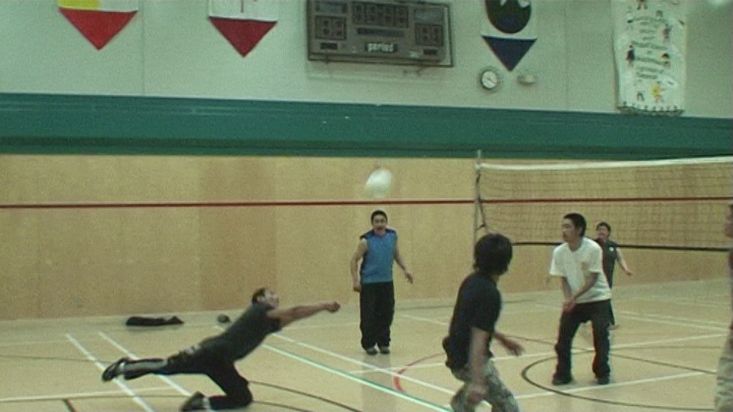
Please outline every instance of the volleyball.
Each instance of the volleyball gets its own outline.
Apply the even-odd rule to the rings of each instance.
[[[387,168],[380,167],[372,171],[367,180],[365,186],[365,191],[367,195],[373,198],[383,198],[387,196],[391,187],[392,181],[392,174]]]

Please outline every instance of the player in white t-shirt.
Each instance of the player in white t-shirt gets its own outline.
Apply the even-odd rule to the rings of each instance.
[[[610,375],[609,357],[610,347],[608,327],[610,322],[609,318],[611,291],[603,272],[601,247],[590,238],[585,237],[586,219],[578,213],[569,213],[562,218],[562,237],[565,242],[554,249],[549,275],[560,278],[563,293],[565,298],[555,350],[557,354],[557,365],[552,381],[553,385],[569,384],[573,379],[571,372],[571,352],[573,339],[581,323],[591,321],[593,329],[593,338],[595,350],[595,357],[593,361],[593,371],[599,384],[604,385],[609,383]]]

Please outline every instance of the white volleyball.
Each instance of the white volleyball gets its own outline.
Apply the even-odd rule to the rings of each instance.
[[[367,195],[373,198],[383,198],[387,196],[390,190],[392,182],[392,174],[387,168],[379,167],[370,174],[365,185],[365,191]]]

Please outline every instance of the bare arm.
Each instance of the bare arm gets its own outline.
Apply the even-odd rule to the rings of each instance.
[[[576,303],[577,298],[592,288],[597,281],[600,273],[595,272],[591,272],[589,276],[586,277],[586,282],[575,294],[571,294],[569,284],[567,284],[567,280],[564,278],[563,290],[566,297],[566,301],[564,305],[564,310],[567,311],[572,310]],[[570,297],[568,300],[567,298],[570,293]]]
[[[310,305],[303,305],[282,309],[272,309],[267,312],[267,317],[280,320],[280,327],[284,327],[292,322],[312,316],[322,311],[326,310],[332,313],[338,311],[340,307],[339,303],[335,302],[326,302]]]
[[[361,239],[350,261],[350,271],[352,279],[352,287],[355,292],[360,292],[361,288],[358,271],[359,262],[367,251],[367,243],[366,239]]]
[[[571,310],[575,305],[574,299],[572,293],[572,291],[566,277],[561,277],[561,286],[563,294],[565,301],[563,304],[563,311],[567,312]]]
[[[399,247],[397,243],[395,244],[394,259],[395,261],[398,265],[403,271],[409,283],[413,283],[414,279],[412,274],[407,268],[400,253]]]
[[[620,249],[621,248],[616,247],[617,255],[617,259],[621,267],[628,276],[632,276],[634,274],[633,273],[629,268],[626,262]]]
[[[493,337],[512,354],[516,356],[521,355],[524,351],[522,345],[498,331],[494,331]]]

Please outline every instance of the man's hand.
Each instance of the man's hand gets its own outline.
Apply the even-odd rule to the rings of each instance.
[[[339,310],[340,309],[340,305],[339,303],[334,301],[335,302],[330,302],[325,304],[325,309],[330,312],[333,313]]]
[[[516,341],[513,340],[506,337],[501,338],[503,339],[499,339],[499,341],[504,348],[508,351],[515,356],[521,355],[524,351],[523,346]]]
[[[576,304],[575,298],[573,297],[569,297],[563,304],[563,312],[566,313],[572,311]]]
[[[478,405],[484,398],[487,392],[486,386],[482,384],[471,383],[467,390],[467,399],[471,406]]]
[[[352,288],[354,292],[360,293],[361,289],[361,285],[359,281],[354,281],[353,284]]]
[[[413,284],[414,282],[414,278],[411,272],[407,271],[404,272],[406,278],[410,284]]]
[[[630,270],[625,270],[625,274],[628,276],[633,276],[634,273]]]

